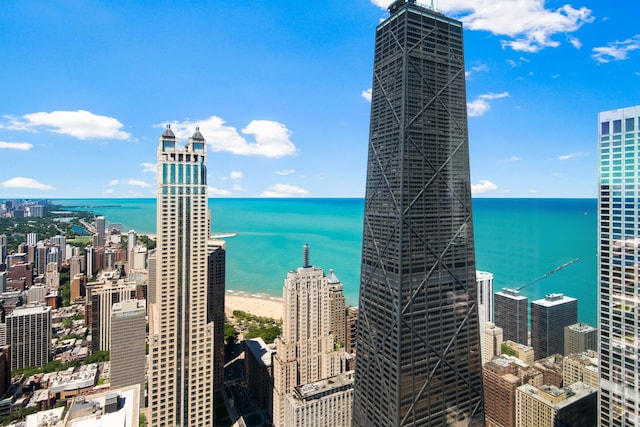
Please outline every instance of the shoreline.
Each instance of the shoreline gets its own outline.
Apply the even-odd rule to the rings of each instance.
[[[225,314],[230,317],[234,310],[240,310],[257,316],[268,317],[278,319],[283,319],[284,301],[282,297],[277,297],[265,294],[253,294],[243,291],[225,290]]]

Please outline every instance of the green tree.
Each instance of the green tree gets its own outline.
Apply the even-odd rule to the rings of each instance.
[[[501,354],[504,354],[517,357],[519,355],[518,354],[512,347],[505,343],[502,343],[501,346]]]

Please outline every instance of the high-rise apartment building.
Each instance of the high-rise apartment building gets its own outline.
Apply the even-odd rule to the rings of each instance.
[[[499,356],[501,353],[501,348],[503,341],[503,329],[490,322],[484,324],[483,335],[481,336],[482,342],[482,364],[486,363],[492,360],[495,356]]]
[[[563,377],[563,384],[565,387],[576,382],[580,381],[597,389],[598,387],[598,355],[594,350],[590,350],[577,354],[571,354],[563,358],[563,367],[562,371]]]
[[[309,265],[309,248],[306,244],[304,248],[303,266],[288,272],[283,289],[284,307],[282,333],[276,341],[276,352],[273,358],[273,427],[289,426],[286,420],[292,420],[293,414],[303,410],[300,406],[313,405],[317,399],[307,399],[305,394],[296,393],[296,388],[314,384],[325,379],[335,377],[344,371],[344,349],[336,347],[334,337],[330,332],[329,311],[329,285],[323,269]],[[333,402],[329,396],[332,392],[327,391],[323,397]],[[350,407],[352,395],[346,394]],[[346,400],[339,398],[343,405],[347,404]],[[333,425],[320,422],[314,425]],[[342,388],[338,390],[329,389],[338,392],[343,392]]]
[[[50,307],[39,305],[27,306],[16,307],[11,314],[6,316],[6,343],[11,347],[10,351],[11,357],[11,369],[18,369],[29,366],[33,366],[40,367],[48,363],[51,352],[51,338],[52,334],[51,327],[52,325],[51,320],[52,316]]]
[[[112,304],[111,316],[110,357],[110,383],[113,388],[139,384],[143,393],[145,388],[146,342],[146,301],[135,299]]]
[[[564,354],[564,327],[577,323],[578,305],[578,301],[574,298],[568,297],[562,294],[555,293],[547,295],[542,299],[531,302],[531,345],[534,349],[534,354],[535,360],[541,359],[554,354]]]
[[[515,418],[515,410],[516,390],[522,383],[522,379],[518,375],[518,366],[514,363],[504,358],[498,358],[483,365],[483,382],[485,398],[485,414],[487,427],[516,427]]]
[[[45,279],[45,285],[47,289],[51,291],[55,291],[59,289],[60,283],[60,275],[58,269],[58,263],[52,262],[47,264],[46,268]]]
[[[355,344],[356,342],[357,328],[358,308],[350,306],[347,310],[345,322],[345,351],[348,353],[355,353]]]
[[[214,389],[219,390],[224,384],[224,356],[225,352],[224,333],[225,311],[225,292],[226,270],[226,241],[212,239],[207,242],[208,285],[207,316],[207,322],[213,322],[214,334],[214,364],[213,368],[214,376]]]
[[[361,273],[353,415],[355,426],[480,425],[484,424],[481,360],[469,168],[463,30],[460,22],[412,1],[398,0],[389,6],[390,16],[377,26],[375,47]]]
[[[93,246],[100,247],[101,247],[105,245],[105,217],[103,216],[97,216],[95,220],[97,237],[96,244]]]
[[[346,303],[343,291],[343,286],[342,284],[335,274],[333,269],[331,269],[327,278],[327,282],[329,286],[329,331],[334,337],[335,342],[339,343],[340,347],[345,347],[346,339]]]
[[[597,329],[585,323],[578,323],[564,327],[564,355],[576,354],[581,353],[587,350],[597,350]]]
[[[516,427],[547,427],[566,426],[595,427],[597,423],[597,412],[596,408],[597,396],[597,389],[581,382],[576,382],[565,388],[561,388],[551,385],[544,385],[537,387],[531,384],[524,384],[516,389]]]
[[[27,233],[25,238],[26,242],[27,245],[34,246],[36,245],[38,240],[38,236],[37,233],[32,233],[34,232],[30,233]]]
[[[528,298],[522,295],[516,290],[505,288],[494,294],[494,324],[504,330],[504,340],[510,340],[521,344],[528,345]]]
[[[160,138],[157,153],[157,237],[155,283],[150,283],[149,287],[154,287],[153,300],[149,307],[149,403],[152,426],[176,426],[185,427],[213,425],[214,338],[213,325],[208,319],[207,241],[209,236],[207,213],[208,196],[205,140],[197,128],[183,149],[179,148],[174,134],[168,126]]]
[[[481,271],[476,271],[477,294],[478,304],[478,315],[481,335],[482,334],[485,322],[493,322],[493,281],[494,277],[492,273]]]
[[[136,286],[132,283],[127,283],[121,281],[114,283],[94,282],[86,284],[87,312],[91,314],[87,318],[87,323],[91,329],[92,333],[91,350],[94,352],[100,350],[109,351],[111,342],[111,327],[112,307],[114,303],[136,298]]]
[[[4,264],[5,263],[5,259],[8,255],[7,236],[3,234],[0,234],[0,264]]]
[[[476,271],[477,301],[480,340],[481,338],[482,363],[486,363],[490,358],[487,361],[486,357],[493,353],[493,348],[485,348],[486,338],[492,337],[495,339],[496,327],[493,321],[493,274],[488,272]],[[492,329],[487,336],[485,333],[485,329],[488,323]],[[502,342],[502,331],[500,334],[500,342]],[[498,351],[497,355],[501,354]]]
[[[127,234],[127,251],[128,271],[132,271],[136,268],[134,258],[134,250],[137,244],[137,235],[135,230],[130,230]],[[144,269],[144,266],[139,267]]]
[[[640,364],[637,357],[637,350],[640,346],[640,305],[638,297],[640,293],[640,234],[639,227],[640,196],[640,180],[638,160],[640,153],[640,106],[600,112],[598,119],[599,139],[599,165],[598,222],[599,262],[598,270],[599,284],[599,303],[600,403],[600,422],[603,427],[614,426],[628,427],[640,425]]]

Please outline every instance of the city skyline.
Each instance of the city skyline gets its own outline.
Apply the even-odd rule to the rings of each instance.
[[[6,98],[0,114],[0,151],[4,160],[0,180],[0,197],[60,198],[81,197],[154,197],[155,187],[153,148],[158,132],[169,122],[183,144],[197,124],[209,143],[209,195],[215,197],[363,197],[371,86],[372,30],[388,14],[384,8],[390,1],[358,0],[346,8],[342,2],[311,3],[243,2],[219,8],[209,4],[148,6],[138,2],[122,5],[50,3],[8,1],[0,12],[0,40],[5,48],[0,75],[0,87]],[[626,17],[635,15],[640,4],[604,5],[594,0],[563,2],[528,0],[521,2],[500,2],[500,16],[480,2],[440,0],[436,7],[465,23],[467,90],[472,183],[475,197],[597,197],[597,151],[593,123],[598,111],[636,105],[640,78],[638,63],[640,36]]]

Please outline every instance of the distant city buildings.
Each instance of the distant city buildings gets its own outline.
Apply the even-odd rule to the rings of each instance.
[[[639,200],[640,179],[637,160],[640,155],[640,105],[598,113],[598,153],[599,171],[598,206],[598,234],[599,322],[600,386],[599,420],[602,427],[620,426],[625,427],[640,425],[640,365],[638,361],[638,349],[640,345],[640,306],[638,298],[640,294],[640,281],[637,276],[640,263]]]

